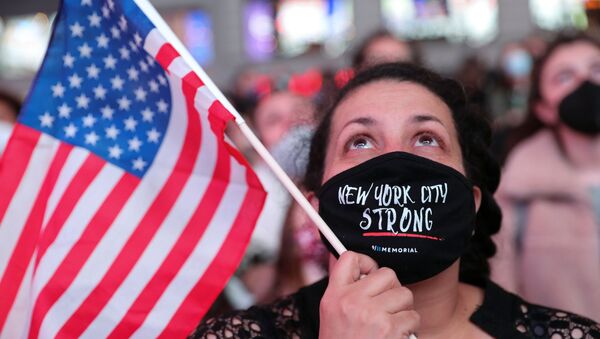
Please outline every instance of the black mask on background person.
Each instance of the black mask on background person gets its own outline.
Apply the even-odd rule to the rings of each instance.
[[[382,267],[393,268],[401,284],[410,284],[427,279],[445,270],[466,251],[475,225],[476,211],[471,183],[466,177],[454,169],[431,160],[405,152],[392,152],[376,157],[338,174],[326,182],[318,193],[320,215],[347,249],[370,256]],[[337,256],[331,245],[321,236],[331,253]]]
[[[562,99],[559,105],[559,116],[561,121],[566,125],[574,130],[590,136],[594,136],[600,134],[600,86],[589,81],[585,81],[577,88],[572,92]]]

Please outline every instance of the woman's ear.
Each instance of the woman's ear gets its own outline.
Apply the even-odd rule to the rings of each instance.
[[[535,114],[541,122],[542,121],[545,125],[552,126],[558,124],[558,114],[557,109],[553,108],[546,101],[540,100],[534,104]]]
[[[473,186],[473,194],[476,207],[476,212],[478,212],[481,205],[482,195],[481,189],[477,186]]]

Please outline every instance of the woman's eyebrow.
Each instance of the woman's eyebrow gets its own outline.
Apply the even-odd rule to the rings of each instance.
[[[354,123],[363,125],[367,126],[371,126],[376,124],[376,121],[373,119],[369,117],[357,117],[359,118],[355,118],[347,122],[342,128],[343,129],[349,125]]]
[[[444,123],[438,118],[435,116],[427,114],[420,114],[414,116],[409,120],[414,123],[420,123],[432,121],[440,124],[445,127]]]

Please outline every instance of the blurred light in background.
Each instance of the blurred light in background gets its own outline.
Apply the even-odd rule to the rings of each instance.
[[[38,13],[33,15],[13,17],[6,19],[0,27],[0,71],[4,78],[16,77],[26,74],[30,74],[37,71],[43,59],[50,36],[51,21],[54,19],[54,14],[50,19],[45,13]]]
[[[435,39],[444,38],[452,42],[465,42],[471,45],[480,46],[492,41],[498,35],[498,5],[497,0],[381,0],[382,15],[384,23],[389,30],[406,39]]]
[[[574,0],[529,0],[530,9],[534,23],[540,28],[550,30],[556,30],[564,28],[572,27],[580,29],[585,29],[588,25],[586,13],[586,6],[590,6],[591,9],[598,5],[598,1]]]
[[[165,20],[192,55],[201,66],[208,66],[215,58],[214,40],[212,20],[209,14],[205,11],[201,9],[180,9],[182,10],[169,11],[163,14]]]
[[[263,61],[268,60],[273,56],[276,49],[276,42],[274,26],[274,9],[270,0],[249,0],[244,9],[244,40],[246,53],[249,58],[254,61]]]
[[[339,56],[346,50],[353,35],[353,10],[352,1],[348,0],[279,0],[276,6],[275,25],[280,53],[284,56],[294,56],[308,51],[312,48],[321,48],[330,56]]]

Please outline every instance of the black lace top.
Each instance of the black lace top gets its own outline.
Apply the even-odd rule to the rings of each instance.
[[[190,337],[199,339],[244,338],[318,338],[319,318],[318,313],[320,300],[327,286],[327,279],[317,283],[301,289],[297,292],[272,304],[263,306],[255,306],[247,310],[235,312],[218,318],[211,319],[201,324]],[[498,338],[548,338],[552,339],[569,338],[600,338],[600,325],[589,319],[561,311],[531,304],[504,290],[492,282],[488,282],[485,291],[484,302],[470,318],[474,324],[493,337]]]

